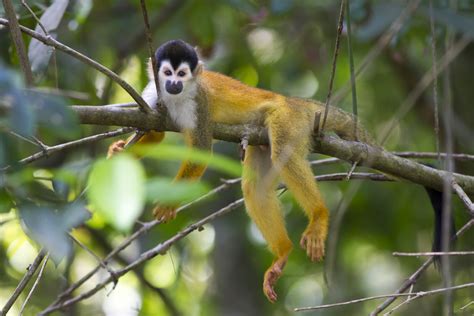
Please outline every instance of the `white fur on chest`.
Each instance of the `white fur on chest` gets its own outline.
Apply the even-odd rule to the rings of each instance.
[[[177,95],[172,95],[166,92],[163,85],[160,84],[161,95],[161,100],[166,107],[169,115],[181,130],[186,129],[194,129],[197,124],[196,108],[197,106],[195,99],[197,92],[197,85],[193,83],[188,86],[183,92]],[[152,108],[156,108],[157,98],[156,90],[154,81],[150,81],[142,93],[143,98]]]
[[[166,107],[169,115],[181,130],[186,129],[195,129],[197,122],[196,110],[197,104],[195,100],[197,90],[197,86],[188,86],[183,92],[177,95],[172,95],[165,92],[162,95],[162,100]]]

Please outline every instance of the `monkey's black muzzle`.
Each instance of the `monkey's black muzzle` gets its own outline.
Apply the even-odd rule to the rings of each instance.
[[[183,89],[183,83],[180,81],[174,82],[167,80],[165,86],[167,92],[174,95],[181,93]]]

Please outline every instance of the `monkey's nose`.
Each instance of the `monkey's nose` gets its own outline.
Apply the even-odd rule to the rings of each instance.
[[[180,81],[175,82],[169,81],[167,81],[165,87],[167,92],[174,95],[181,93],[183,88],[183,83]]]

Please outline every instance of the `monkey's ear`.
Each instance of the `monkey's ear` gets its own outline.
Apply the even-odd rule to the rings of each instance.
[[[199,61],[193,73],[195,77],[199,76],[202,73],[204,65],[202,61]]]
[[[151,58],[148,58],[147,63],[147,72],[148,78],[150,81],[154,81],[154,76],[152,63]]]

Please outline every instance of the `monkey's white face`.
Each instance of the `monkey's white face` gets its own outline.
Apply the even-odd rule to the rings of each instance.
[[[186,93],[189,84],[193,77],[189,64],[186,62],[181,63],[175,70],[171,64],[168,60],[164,60],[161,64],[159,71],[158,70],[161,91],[171,95],[178,95],[185,91]]]
[[[158,72],[160,90],[160,96],[163,103],[166,107],[170,116],[181,129],[194,129],[196,125],[196,108],[197,104],[195,100],[197,92],[198,83],[191,70],[188,63],[186,62],[181,63],[175,70],[169,61],[165,60],[161,62],[161,65]]]

